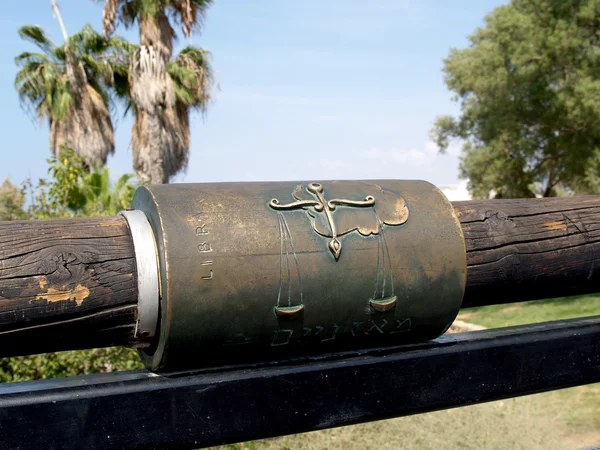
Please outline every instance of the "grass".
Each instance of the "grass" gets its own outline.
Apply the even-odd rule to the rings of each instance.
[[[526,302],[517,304],[497,305],[468,309],[459,315],[459,319],[490,328],[509,326],[596,315],[600,315],[600,295],[587,295]],[[560,414],[564,422],[573,429],[588,430],[594,430],[600,434],[600,384],[589,385],[542,394],[548,398],[565,405]],[[600,443],[600,439],[595,443]]]
[[[513,304],[495,305],[465,309],[457,318],[462,320],[489,328],[494,328],[550,321],[596,315],[600,315],[600,296],[594,295],[579,296],[533,301]]]
[[[519,449],[575,449],[600,443],[600,383],[568,389],[418,415],[368,423],[221,447],[219,449],[242,450],[255,450],[270,449],[274,450],[361,449]],[[497,305],[466,309],[459,316],[460,320],[490,328],[511,326],[594,315],[600,315],[600,296],[590,295],[503,305]]]
[[[544,426],[530,426],[538,421],[539,411],[548,406],[542,399],[528,399],[526,408],[519,400],[515,399],[442,411],[414,416],[375,422],[273,439],[265,443],[263,448],[282,449],[314,450],[327,448],[346,449],[459,449],[503,448],[520,449],[543,448],[559,448],[559,439],[555,429],[562,428],[558,422],[543,420]]]
[[[418,415],[312,432],[220,447],[233,450],[310,450],[333,449],[417,449],[421,450],[454,449],[476,450],[483,449],[544,449],[569,450],[597,443],[597,435],[584,428],[571,426],[561,418],[561,404],[545,394],[511,399]]]

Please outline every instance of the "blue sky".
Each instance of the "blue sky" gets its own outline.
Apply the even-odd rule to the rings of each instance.
[[[482,17],[504,1],[495,0],[251,0],[215,0],[201,33],[195,33],[192,43],[211,50],[220,87],[206,117],[192,116],[192,146],[189,169],[174,180],[182,182],[301,180],[394,178],[401,179],[423,179],[450,188],[458,183],[458,145],[445,155],[438,155],[428,135],[436,115],[459,112],[443,81],[442,64],[451,47],[468,46],[467,36],[484,23]],[[21,108],[13,84],[16,68],[13,59],[21,51],[32,48],[18,37],[17,28],[24,24],[40,24],[57,43],[62,42],[59,26],[51,11],[50,0],[0,1],[0,128],[2,139],[0,178],[10,176],[14,183],[46,175],[49,152],[47,125],[37,125]],[[73,33],[88,22],[100,29],[102,4],[88,0],[58,0],[68,32]],[[130,140],[132,119],[118,116],[116,135],[116,153],[108,162],[115,175],[132,171]],[[116,31],[137,43],[137,29]],[[465,195],[462,189],[449,190],[456,199]],[[177,49],[189,42],[180,38]]]

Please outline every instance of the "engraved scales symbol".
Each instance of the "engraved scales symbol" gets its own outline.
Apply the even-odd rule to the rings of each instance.
[[[303,309],[302,286],[300,275],[300,268],[288,226],[282,212],[292,210],[304,210],[310,217],[314,231],[320,235],[329,238],[328,247],[337,262],[340,258],[342,250],[341,236],[356,231],[364,237],[377,236],[378,246],[378,259],[374,293],[369,302],[375,311],[383,312],[392,309],[396,302],[390,254],[384,233],[384,226],[396,226],[407,222],[409,212],[403,198],[397,194],[383,189],[379,186],[362,182],[332,182],[329,188],[340,197],[346,197],[348,192],[364,192],[356,195],[363,200],[354,200],[343,198],[326,199],[324,186],[319,183],[311,183],[305,186],[299,185],[292,194],[297,201],[283,205],[276,197],[268,202],[269,206],[277,212],[282,241],[281,256],[281,271],[287,266],[287,277],[281,273],[281,284],[275,311],[278,317],[295,315]],[[294,285],[299,284],[299,297],[297,301],[292,301],[292,278],[296,278]],[[288,291],[286,306],[282,293]]]

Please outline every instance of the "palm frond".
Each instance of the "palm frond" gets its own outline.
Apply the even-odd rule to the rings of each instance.
[[[26,25],[19,28],[18,32],[19,36],[23,39],[31,42],[37,46],[43,51],[50,53],[55,46],[53,42],[47,37],[44,31],[40,26],[34,25]]]
[[[40,119],[47,118],[50,125],[50,145],[55,153],[66,147],[73,148],[89,167],[105,163],[108,155],[114,151],[114,140],[111,113],[113,101],[108,89],[118,81],[120,92],[124,96],[123,79],[127,79],[127,68],[129,64],[130,47],[124,39],[117,37],[106,39],[87,24],[77,33],[71,36],[65,46],[56,47],[46,38],[42,28],[35,26],[25,26],[20,31],[21,36],[37,45],[44,53],[24,52],[14,58],[19,70],[15,78],[15,86],[22,105]],[[68,63],[66,47],[70,56]]]
[[[29,52],[25,51],[27,52],[23,52],[15,57],[15,62],[18,66],[22,66],[28,63],[36,63],[41,64],[48,63],[49,61],[48,55],[40,53],[33,52]]]
[[[65,119],[71,112],[71,108],[74,102],[73,94],[72,93],[68,86],[57,86],[53,93],[54,95],[54,99],[49,106],[50,106],[50,114],[53,120],[58,121]]]
[[[103,11],[103,28],[105,37],[111,36],[114,31],[118,13],[117,9],[120,2],[119,0],[105,0]]]
[[[173,80],[177,97],[184,105],[205,111],[211,99],[214,82],[214,75],[211,60],[211,53],[204,49],[198,47],[188,46],[181,51],[175,60],[171,61],[168,68],[169,74]]]
[[[119,36],[112,36],[108,42],[109,46],[115,53],[125,55],[130,54],[138,48],[139,48],[139,44],[134,44]]]
[[[46,55],[27,52],[23,52],[21,55],[17,56],[16,61],[20,68],[15,78],[15,89],[17,90],[21,104],[24,108],[35,117],[39,119],[57,110],[61,111],[60,116],[64,118],[64,111],[57,107],[53,106],[54,99],[60,97],[60,92],[68,87],[61,81],[60,76],[57,72],[57,63],[53,61]]]
[[[60,46],[55,48],[52,52],[53,55],[57,61],[66,62],[67,57],[66,53],[66,49],[65,46]]]
[[[179,25],[180,25],[185,36],[190,37],[194,29],[200,27],[203,23],[204,18],[209,7],[213,4],[213,0],[95,0],[104,2],[103,13],[103,26],[105,38],[111,36],[119,22],[128,28],[141,18],[149,16],[156,17],[161,14],[169,13],[172,20]]]
[[[117,181],[115,188],[116,191],[120,191],[132,178],[133,180],[133,175],[131,174],[123,174]]]
[[[90,25],[86,23],[81,31],[70,36],[69,41],[70,45],[80,46],[87,52],[95,54],[102,53],[107,47],[108,41]]]
[[[203,23],[207,10],[212,4],[214,0],[166,0],[165,2],[166,6],[171,8],[174,14],[172,14],[175,21],[181,24],[184,35],[188,37],[191,37],[194,28],[199,28]]]

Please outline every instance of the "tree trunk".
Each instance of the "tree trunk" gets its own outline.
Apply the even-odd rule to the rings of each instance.
[[[165,14],[161,11],[154,16],[147,15],[140,18],[140,47],[133,59],[131,71],[131,95],[137,109],[133,132],[132,143],[134,158],[134,167],[140,179],[155,184],[167,183],[171,174],[166,169],[166,158],[176,153],[172,137],[173,131],[166,126],[166,116],[175,106],[175,94],[172,81],[167,71],[167,66],[172,54],[172,43],[174,33]]]

